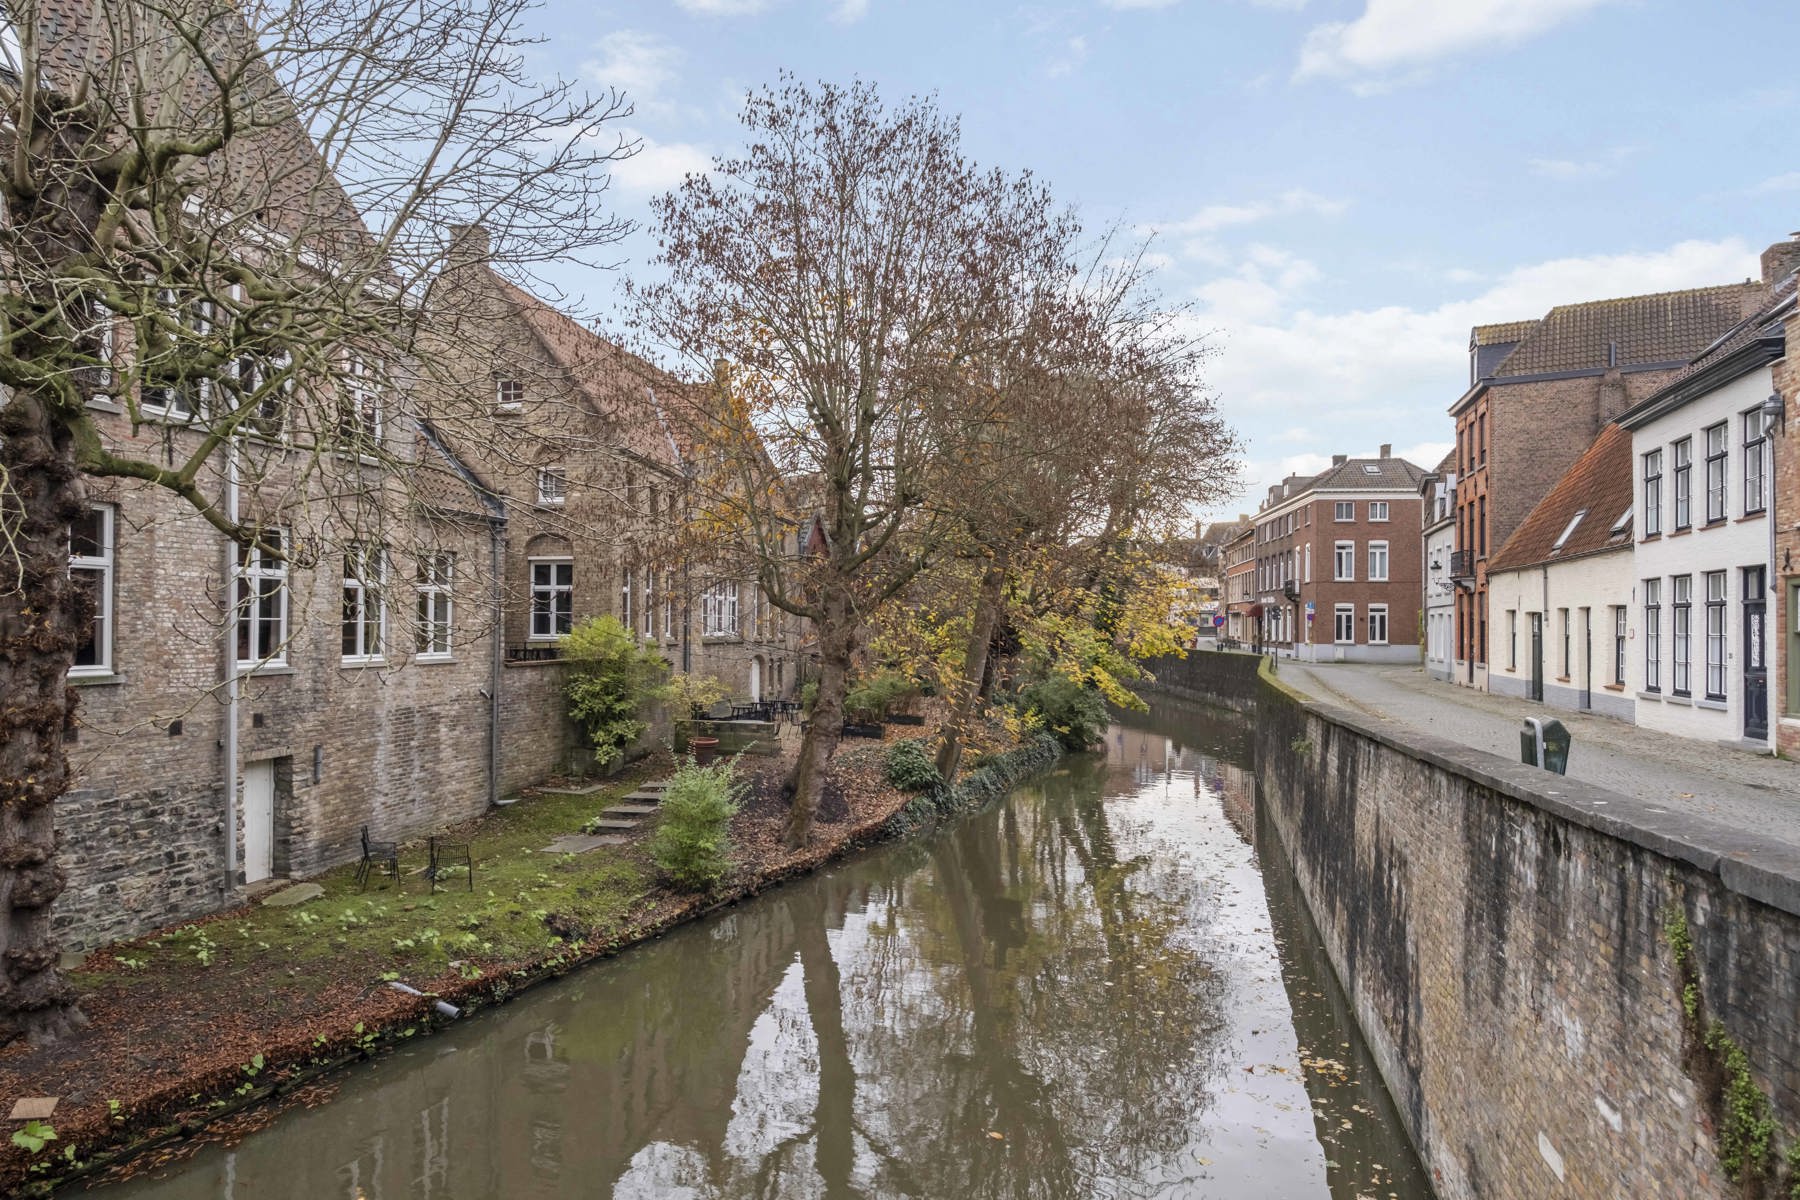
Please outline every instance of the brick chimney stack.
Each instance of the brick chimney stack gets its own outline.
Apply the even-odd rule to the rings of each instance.
[[[1796,231],[1788,240],[1770,245],[1761,255],[1762,282],[1767,286],[1772,286],[1800,268],[1800,231]]]
[[[1332,466],[1335,467],[1343,466],[1348,460],[1348,455],[1332,455]]]
[[[1391,459],[1392,455],[1392,448],[1391,444],[1382,444],[1380,447],[1379,458],[1383,460]]]

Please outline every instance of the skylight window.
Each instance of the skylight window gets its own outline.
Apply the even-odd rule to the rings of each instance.
[[[1609,532],[1613,535],[1618,535],[1627,531],[1631,524],[1633,513],[1633,508],[1629,506],[1611,526]]]
[[[1573,516],[1565,528],[1553,544],[1552,548],[1553,552],[1561,549],[1587,514],[1588,509],[1582,509]]]
[[[1381,469],[1378,465],[1364,463],[1363,470],[1366,474],[1373,475],[1380,475]]]

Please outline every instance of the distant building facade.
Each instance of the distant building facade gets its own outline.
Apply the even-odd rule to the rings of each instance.
[[[1423,651],[1426,672],[1432,678],[1448,681],[1454,670],[1454,648],[1456,585],[1451,573],[1455,542],[1455,452],[1450,453],[1422,480],[1420,488],[1423,587],[1422,602],[1425,636]]]

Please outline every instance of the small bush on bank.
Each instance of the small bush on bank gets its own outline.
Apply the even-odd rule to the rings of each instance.
[[[704,891],[715,885],[728,871],[732,846],[729,830],[731,818],[737,813],[739,785],[733,779],[734,762],[730,760],[703,767],[688,759],[679,765],[661,801],[658,824],[648,844],[653,863],[678,887],[692,891]]]
[[[678,718],[701,718],[717,703],[728,695],[727,687],[717,678],[710,675],[685,674],[673,676],[663,688],[662,697],[671,707],[672,715]]]
[[[886,778],[892,786],[908,792],[926,792],[935,789],[940,784],[940,777],[932,757],[922,740],[906,739],[893,744],[886,754],[885,767]]]
[[[1035,714],[1041,721],[1043,728],[1052,733],[1070,750],[1085,750],[1099,741],[1110,722],[1105,701],[1098,692],[1060,674],[1054,673],[1028,686],[1020,695],[1020,710],[1029,716]]]
[[[909,678],[894,672],[882,672],[851,687],[845,696],[845,714],[849,720],[860,723],[876,722],[884,718],[892,706],[916,694],[917,687]]]
[[[638,714],[660,692],[669,667],[658,652],[648,647],[611,615],[588,619],[560,639],[562,654],[570,669],[565,688],[572,718],[584,727],[594,747],[594,761],[604,769],[622,760],[626,749],[649,727]]]
[[[819,690],[819,685],[817,680],[805,682],[801,688],[799,694],[799,702],[804,713],[810,715],[816,703]]]

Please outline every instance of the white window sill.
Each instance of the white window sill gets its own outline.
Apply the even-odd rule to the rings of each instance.
[[[413,659],[413,663],[421,665],[433,665],[448,664],[459,661],[449,654],[416,654]]]
[[[67,676],[68,682],[74,686],[101,686],[123,684],[126,680],[124,675],[110,670],[90,669],[76,669],[70,671]]]
[[[1693,703],[1692,697],[1688,696],[1669,694],[1664,699],[1665,703],[1691,707]]]
[[[1729,706],[1728,701],[1705,698],[1693,700],[1693,707],[1718,711],[1728,711]]]
[[[239,677],[265,676],[272,677],[298,674],[297,670],[283,662],[241,662],[236,665]]]
[[[386,665],[385,656],[375,655],[377,656],[348,656],[340,658],[340,665],[344,667],[361,667]]]
[[[87,405],[90,409],[115,414],[124,414],[124,408],[110,397],[96,395],[89,400]]]

